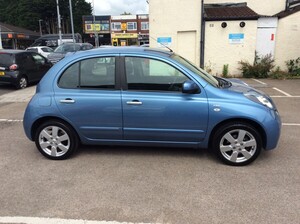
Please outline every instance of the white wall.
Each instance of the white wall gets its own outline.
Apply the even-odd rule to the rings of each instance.
[[[286,0],[204,0],[205,5],[206,4],[219,3],[236,3],[247,2],[247,6],[253,10],[257,13],[261,15],[273,15],[285,9],[285,6]]]
[[[276,38],[277,38],[275,48],[275,62],[276,66],[280,66],[281,69],[286,70],[286,68],[285,61],[293,59],[300,57],[300,12],[298,12],[283,18],[279,19]]]
[[[239,66],[238,61],[243,60],[252,63],[255,56],[256,40],[257,24],[257,20],[253,21],[243,21],[247,24],[243,29],[239,25],[241,21],[226,21],[227,27],[222,29],[221,25],[222,21],[207,21],[205,29],[205,70],[211,70],[212,74],[222,75],[223,65],[229,64],[229,75],[234,76],[240,76],[241,72],[238,68]],[[244,40],[241,40],[241,43],[231,43],[229,39],[229,34],[244,34]]]
[[[200,38],[201,16],[201,1],[189,0],[182,1],[166,0],[149,0],[149,15],[150,37],[150,47],[162,47],[155,40],[159,37],[171,37],[171,42],[168,46],[174,51],[179,53],[183,56],[191,60],[198,65],[200,60]],[[183,36],[189,38],[190,40],[195,39],[194,44],[190,41],[188,42]],[[194,50],[191,55],[191,48],[195,49]]]

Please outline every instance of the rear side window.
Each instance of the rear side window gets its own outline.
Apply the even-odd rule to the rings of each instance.
[[[14,56],[13,54],[5,53],[1,53],[0,51],[0,67],[1,65],[4,66],[9,66],[15,63]]]
[[[101,58],[93,58],[84,60],[77,62],[66,69],[60,78],[58,82],[58,86],[62,88],[71,88],[100,89],[115,89],[115,57],[103,57]]]

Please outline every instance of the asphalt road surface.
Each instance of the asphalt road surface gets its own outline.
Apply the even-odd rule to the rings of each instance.
[[[266,92],[271,95],[278,107],[283,122],[281,139],[276,150],[262,153],[254,163],[245,167],[232,167],[221,164],[208,150],[162,148],[87,146],[81,146],[78,152],[70,159],[63,161],[54,161],[46,159],[39,153],[34,144],[27,139],[23,131],[22,122],[24,110],[28,101],[35,90],[34,86],[24,90],[7,89],[2,91],[0,87],[0,223],[104,223],[174,223],[178,224],[219,223],[270,223],[299,224],[300,216],[300,118],[300,80],[260,80],[246,79],[247,83]],[[89,222],[85,220],[95,220],[95,222]]]

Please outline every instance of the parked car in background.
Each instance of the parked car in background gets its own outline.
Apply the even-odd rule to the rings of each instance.
[[[28,51],[35,52],[40,54],[46,58],[47,58],[47,57],[51,52],[52,54],[54,50],[52,48],[45,46],[41,46],[37,47],[30,47],[25,50]]]
[[[205,148],[212,149],[222,161],[230,165],[247,165],[256,159],[262,149],[270,150],[276,147],[279,139],[281,127],[281,120],[275,105],[270,97],[262,92],[251,87],[241,81],[213,77],[187,60],[172,52],[141,47],[109,47],[76,53],[63,59],[47,73],[38,85],[36,93],[28,105],[24,117],[24,127],[27,137],[36,143],[38,150],[46,157],[52,159],[66,159],[75,151],[79,143],[88,144],[150,146],[186,147]]]
[[[88,43],[64,43],[56,48],[53,53],[49,54],[47,57],[53,64],[57,63],[60,60],[65,57],[67,53],[73,52],[80,51],[88,50],[93,48],[93,45],[92,45]]]
[[[47,59],[38,53],[21,50],[0,50],[0,83],[12,84],[18,89],[27,87],[29,83],[36,82],[40,81],[40,80],[53,64],[47,60]]]

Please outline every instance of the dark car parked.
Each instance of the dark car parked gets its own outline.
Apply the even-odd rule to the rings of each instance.
[[[48,60],[52,62],[53,64],[58,62],[60,60],[65,57],[67,53],[79,51],[88,50],[93,48],[93,45],[92,45],[88,43],[64,43],[56,48],[53,53],[52,53],[47,56]]]
[[[38,82],[44,75],[49,69],[53,65],[46,58],[39,54],[34,52],[30,52],[22,50],[0,50],[0,83],[4,83],[11,84],[15,85],[18,89],[27,87],[29,83]]]

